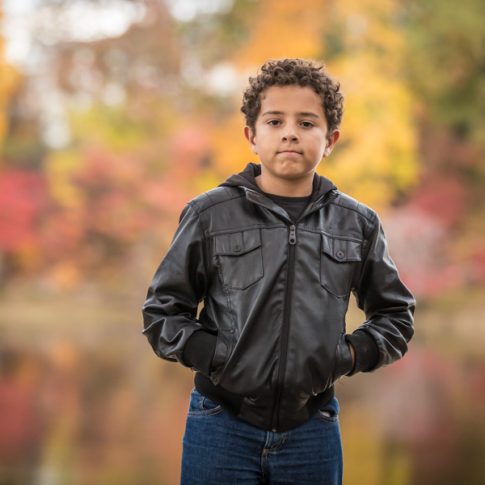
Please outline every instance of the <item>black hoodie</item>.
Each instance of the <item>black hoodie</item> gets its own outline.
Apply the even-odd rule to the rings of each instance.
[[[244,170],[227,178],[224,182],[219,185],[220,186],[246,187],[264,194],[257,184],[255,178],[261,174],[261,165],[251,162],[246,165]],[[332,189],[337,189],[333,182],[325,177],[315,173],[312,184],[312,192],[310,200],[310,203],[314,202],[319,199]]]

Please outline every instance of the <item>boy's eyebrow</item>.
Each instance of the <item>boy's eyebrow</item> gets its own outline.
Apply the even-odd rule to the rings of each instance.
[[[316,118],[320,118],[319,115],[311,112],[298,112],[297,115],[312,117]],[[268,111],[262,114],[262,116],[269,115],[281,115],[285,114],[284,112],[280,111],[276,111],[272,110],[274,111]]]

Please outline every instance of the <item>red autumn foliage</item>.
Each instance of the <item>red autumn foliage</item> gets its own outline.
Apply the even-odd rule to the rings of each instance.
[[[465,183],[459,177],[459,173],[442,174],[433,172],[423,179],[419,189],[414,194],[408,205],[410,209],[416,209],[430,217],[442,226],[446,228],[451,228],[460,222],[467,207],[467,195]]]
[[[39,240],[38,224],[39,219],[46,207],[48,198],[44,174],[38,172],[12,168],[0,169],[0,251],[11,252],[22,246],[38,244]]]

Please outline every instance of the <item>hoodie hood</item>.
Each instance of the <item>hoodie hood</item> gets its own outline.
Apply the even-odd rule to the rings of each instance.
[[[255,178],[261,174],[261,164],[257,164],[250,161],[242,171],[229,177],[222,183],[218,186],[227,187],[246,187],[262,194],[264,193],[257,184]],[[314,173],[312,192],[310,202],[314,202],[324,196],[329,191],[337,188],[333,182],[327,178],[316,173]]]

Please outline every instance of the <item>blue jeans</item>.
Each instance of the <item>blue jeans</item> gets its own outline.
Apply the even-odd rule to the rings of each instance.
[[[336,396],[303,425],[285,432],[271,432],[256,427],[237,418],[218,404],[203,395],[194,387],[191,392],[184,436],[181,470],[181,485],[226,485],[241,484],[254,485],[258,484],[333,485],[342,485],[343,457],[339,420],[339,404]]]

